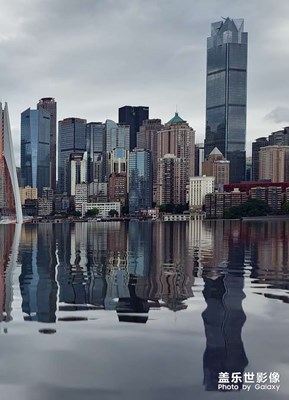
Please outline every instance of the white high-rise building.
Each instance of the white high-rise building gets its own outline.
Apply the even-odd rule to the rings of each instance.
[[[199,177],[195,176],[197,177],[190,177],[189,190],[189,206],[191,210],[201,209],[202,207],[205,203],[205,195],[214,192],[214,184],[215,178],[211,176],[205,176]]]

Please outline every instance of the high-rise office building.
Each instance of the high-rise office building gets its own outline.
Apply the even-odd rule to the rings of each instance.
[[[144,120],[149,119],[149,107],[145,106],[124,106],[119,109],[119,124],[125,124],[130,126],[130,151],[137,147],[137,133]]]
[[[105,157],[104,157],[106,142],[105,144],[105,124],[101,122],[89,122],[86,127],[87,147],[88,179],[88,183],[94,182],[104,182],[105,165],[104,167]]]
[[[6,102],[3,110],[1,102],[0,104],[0,209],[1,215],[9,215],[16,214],[16,220],[18,223],[22,223],[23,219],[20,196],[19,187],[17,176],[13,145],[10,124],[7,102]]]
[[[155,202],[157,201],[156,197],[157,187],[157,171],[158,167],[157,162],[158,157],[157,152],[158,133],[163,127],[160,119],[149,119],[143,121],[142,125],[141,125],[137,134],[137,148],[150,150],[152,157],[153,181],[153,201]]]
[[[216,22],[211,25],[211,35],[207,41],[207,78],[206,101],[206,127],[205,150],[205,158],[216,147],[219,149],[226,159],[230,161],[230,182],[239,182],[245,180],[245,169],[246,115],[247,93],[247,32],[244,32],[244,20],[226,18],[225,20]]]
[[[56,129],[57,121],[57,104],[54,98],[49,97],[40,99],[37,105],[37,109],[44,109],[49,112],[50,116],[50,186],[55,192],[56,188],[56,151],[57,133]]]
[[[257,182],[259,179],[259,152],[261,148],[261,147],[265,147],[269,145],[269,142],[267,138],[265,137],[259,137],[261,138],[257,138],[252,144],[252,180],[253,182]]]
[[[32,110],[29,108],[21,113],[21,187],[30,186],[38,189],[38,196],[42,196],[43,187],[50,187],[50,113],[44,109]]]
[[[70,167],[69,163],[70,159],[70,155],[73,153],[82,153],[86,151],[86,128],[87,122],[85,119],[75,118],[67,118],[59,122],[58,135],[58,192],[61,193],[65,192],[69,193],[70,171]]]
[[[141,209],[146,209],[152,207],[152,171],[151,152],[147,150],[138,149],[134,149],[129,156],[129,212],[132,213],[140,210]]]

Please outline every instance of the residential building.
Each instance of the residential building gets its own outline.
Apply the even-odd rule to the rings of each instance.
[[[33,188],[30,186],[25,186],[24,188],[22,187],[19,188],[20,192],[20,195],[21,205],[24,205],[26,200],[29,199],[33,199],[37,200],[38,198],[37,188]]]
[[[129,156],[129,212],[132,213],[139,211],[141,209],[151,208],[152,204],[152,191],[153,187],[152,176],[152,163],[151,152],[147,150],[139,149],[134,149]]]
[[[57,104],[54,98],[50,97],[46,97],[39,100],[37,105],[37,109],[41,108],[46,110],[50,115],[50,186],[55,192],[56,188],[56,153],[57,131]]]
[[[174,117],[167,123],[164,126],[157,134],[158,138],[157,149],[157,153],[158,163],[166,154],[174,155],[177,159],[181,160],[182,166],[177,167],[183,172],[180,175],[181,182],[179,184],[183,192],[180,197],[185,200],[186,196],[186,188],[189,184],[189,177],[194,176],[195,156],[195,133],[194,129],[190,127],[188,123],[181,118],[176,111]],[[160,175],[162,168],[158,167],[158,171],[157,184],[164,180]]]
[[[212,219],[219,218],[224,218],[224,214],[225,210],[231,207],[239,205],[247,201],[249,196],[246,192],[241,192],[237,189],[235,189],[231,192],[225,192],[221,193],[219,192],[210,193],[205,196],[205,202],[206,218]]]
[[[211,176],[215,177],[215,188],[217,189],[223,187],[223,185],[229,183],[229,177],[230,161],[226,160],[218,148],[215,147],[208,156],[203,163],[202,168],[204,175]]]
[[[272,182],[285,182],[289,180],[289,146],[268,146],[260,148],[259,155],[259,180],[266,180]]]
[[[282,187],[278,186],[272,187],[274,186],[266,187],[259,187],[261,186],[257,187],[251,188],[250,194],[252,199],[256,199],[261,200],[265,202],[270,206],[273,211],[279,211],[281,210],[282,200]]]
[[[38,215],[41,216],[50,216],[53,211],[53,205],[54,193],[53,189],[52,189],[48,187],[44,187],[43,190],[42,196],[38,198]]]
[[[129,126],[130,128],[129,150],[131,151],[137,147],[137,131],[138,133],[141,125],[142,125],[143,121],[149,119],[149,107],[145,106],[124,106],[119,109],[119,124],[124,124]],[[123,147],[122,145],[118,147]]]
[[[108,196],[110,202],[120,202],[121,206],[125,206],[127,202],[127,173],[112,173],[109,178],[109,192]]]
[[[158,162],[158,167],[157,192],[156,201],[157,205],[172,204],[186,204],[186,164],[184,159],[178,158],[173,154],[167,154],[160,158]]]
[[[92,182],[88,184],[88,190],[89,202],[100,202],[100,203],[109,201],[108,200],[108,183],[106,183]]]
[[[212,150],[217,147],[226,159],[230,161],[230,182],[240,182],[245,180],[245,165],[246,119],[247,97],[247,32],[244,32],[244,19],[225,19],[211,24],[211,35],[207,41],[207,80],[206,103],[206,127],[205,150],[205,157],[207,157]]]
[[[202,208],[205,204],[205,196],[210,193],[214,193],[214,185],[215,177],[211,176],[205,176],[205,175],[201,177],[190,177],[189,188],[189,206],[192,211],[202,210]]]
[[[22,187],[29,186],[37,188],[39,197],[42,193],[43,187],[50,187],[50,113],[42,108],[35,110],[29,108],[21,113],[21,175]]]
[[[88,185],[85,183],[77,183],[75,186],[75,200],[74,198],[75,204],[75,211],[82,212],[82,205],[83,203],[87,203],[88,199]]]

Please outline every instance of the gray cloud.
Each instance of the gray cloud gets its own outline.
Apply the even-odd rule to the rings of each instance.
[[[205,123],[206,39],[210,32],[210,24],[224,16],[245,18],[245,28],[249,33],[248,90],[248,143],[256,138],[279,128],[277,119],[262,118],[268,109],[274,110],[278,104],[287,104],[287,90],[285,85],[289,60],[288,36],[289,3],[285,0],[278,2],[278,8],[273,0],[257,0],[253,2],[219,0],[194,1],[188,0],[73,0],[15,0],[3,3],[0,18],[0,96],[3,102],[8,100],[14,141],[19,143],[20,113],[28,107],[35,107],[39,98],[49,96],[55,97],[58,103],[58,120],[70,116],[77,116],[92,120],[117,119],[117,108],[125,104],[140,105],[149,105],[151,116],[169,120],[174,112],[177,103],[180,115],[196,129],[198,142],[203,139]]]
[[[265,116],[265,119],[273,121],[277,123],[281,123],[285,122],[288,123],[289,121],[289,108],[287,107],[277,107],[274,109],[269,113]]]

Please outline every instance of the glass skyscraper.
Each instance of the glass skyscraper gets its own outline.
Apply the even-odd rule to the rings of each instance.
[[[153,186],[152,171],[152,161],[151,152],[147,150],[136,149],[129,153],[129,212],[133,213],[142,209],[146,209],[152,207],[152,190]]]
[[[227,18],[222,21],[215,22],[211,26],[211,35],[207,40],[207,81],[206,104],[206,124],[205,157],[216,147],[220,150],[224,157],[230,161],[230,182],[239,182],[245,180],[245,174],[246,156],[245,152],[246,130],[247,79],[247,32],[244,32],[244,20]]]
[[[38,196],[41,196],[43,187],[50,187],[50,113],[42,108],[38,110],[31,110],[30,108],[21,113],[21,181],[23,187],[28,185],[38,189]]]
[[[69,193],[70,187],[70,155],[73,153],[84,153],[86,150],[86,128],[87,122],[85,119],[77,118],[67,118],[59,122],[58,135],[58,190],[60,194],[64,192]]]
[[[129,141],[130,151],[137,147],[137,134],[141,125],[142,125],[143,121],[149,119],[149,107],[145,106],[124,106],[119,109],[119,123],[131,126],[130,127],[130,137]]]
[[[37,105],[37,109],[43,108],[50,113],[50,186],[53,190],[56,190],[56,147],[57,135],[56,131],[57,119],[57,104],[54,98],[48,97],[40,99]]]

